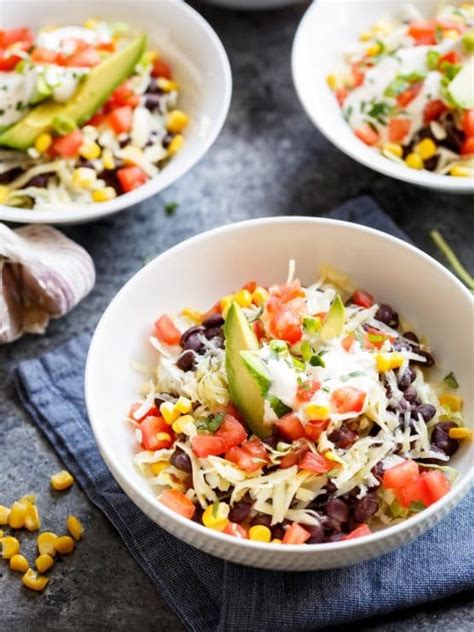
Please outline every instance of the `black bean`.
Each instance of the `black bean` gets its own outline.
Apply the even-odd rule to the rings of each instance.
[[[415,388],[411,386],[409,386],[404,392],[404,398],[407,402],[414,403],[417,397],[417,392]]]
[[[204,328],[202,326],[196,325],[192,326],[183,332],[181,336],[180,343],[181,346],[184,346],[184,344],[187,339],[190,336],[195,333],[204,332]]]
[[[246,520],[249,514],[251,507],[251,503],[244,501],[240,501],[234,503],[229,513],[228,519],[232,522],[241,523]]]
[[[202,324],[205,328],[209,328],[220,327],[224,324],[224,318],[218,313],[216,313],[211,315],[206,319],[203,322],[202,320]]]
[[[36,176],[35,176],[31,179],[25,185],[25,187],[29,186],[33,187],[44,188],[47,186],[49,178],[50,178],[52,174],[40,174]]]
[[[272,537],[278,539],[282,540],[285,534],[285,530],[282,524],[280,523],[271,527]]]
[[[173,139],[173,135],[168,133],[163,137],[162,144],[165,149],[168,148],[171,143]]]
[[[276,449],[277,445],[279,441],[280,440],[278,436],[274,435],[267,437],[263,440],[263,442],[271,447],[271,448]]]
[[[403,333],[403,337],[406,339],[418,344],[419,343],[419,339],[415,332],[411,332],[413,331],[410,331]]]
[[[147,87],[146,92],[146,93],[157,94],[164,94],[163,90],[158,87],[156,79],[152,77]]]
[[[379,461],[372,469],[371,472],[375,478],[376,478],[380,481],[381,481],[383,477],[384,469],[382,462]]]
[[[422,404],[417,406],[412,412],[412,416],[416,418],[419,415],[421,415],[424,421],[427,422],[433,418],[436,413],[436,409],[433,405],[427,404]]]
[[[129,144],[130,140],[129,136],[127,134],[127,137],[119,141],[119,144],[120,148],[123,148]]]
[[[399,379],[398,384],[401,390],[403,390],[407,389],[414,380],[415,380],[416,376],[415,372],[410,368],[408,366],[407,368]]]
[[[356,501],[353,507],[353,514],[354,518],[357,522],[362,523],[366,522],[369,518],[377,512],[379,508],[379,502],[376,496],[369,493],[360,499],[356,500]]]
[[[384,304],[380,304],[378,309],[374,317],[381,322],[389,326],[394,328],[398,327],[399,321],[398,313],[394,311],[390,305]]]
[[[144,104],[146,109],[150,111],[160,110],[161,112],[161,98],[159,95],[153,94],[148,94],[145,98]]]
[[[0,173],[0,185],[5,185],[9,184],[24,172],[21,168],[16,168],[8,171],[4,173]]]
[[[457,450],[459,446],[458,440],[449,437],[449,429],[457,426],[454,422],[443,422],[438,424],[434,427],[431,437],[432,443],[442,450],[447,456],[452,456]]]
[[[341,523],[335,519],[330,517],[324,517],[321,524],[322,524],[324,531],[326,535],[330,535],[334,533],[341,533]]]
[[[166,401],[164,398],[160,397],[155,397],[154,400],[154,404],[157,409],[159,409],[161,405],[162,404]]]
[[[190,458],[186,453],[181,450],[177,449],[172,455],[170,459],[170,463],[176,467],[176,468],[188,473],[192,472],[192,466]]]
[[[325,510],[328,516],[336,520],[341,523],[346,522],[349,516],[349,510],[348,506],[344,501],[339,498],[335,498],[328,501],[326,505]]]
[[[332,431],[328,438],[331,441],[335,444],[337,448],[347,449],[352,446],[358,437],[357,433],[346,427],[342,427],[342,428]]]
[[[196,358],[196,354],[191,350],[185,350],[179,357],[176,363],[179,368],[184,371],[188,371],[193,370]]]
[[[260,525],[270,527],[272,519],[271,515],[259,513],[251,520],[251,525],[253,526]]]
[[[336,542],[340,541],[345,537],[343,533],[335,533],[326,538],[326,542],[330,543],[331,542]]]
[[[188,336],[182,345],[185,350],[191,350],[199,354],[206,348],[202,340],[201,335],[198,331]]]
[[[327,493],[334,493],[337,489],[337,488],[333,481],[328,481],[324,489],[325,489]]]
[[[319,524],[320,525],[304,525],[304,527],[310,534],[310,538],[306,542],[309,544],[317,544],[323,542],[325,537],[324,531],[323,527]]]
[[[223,338],[223,335],[221,327],[213,327],[206,329],[206,330],[204,334],[206,338],[210,340],[211,339],[216,337],[221,338]]]

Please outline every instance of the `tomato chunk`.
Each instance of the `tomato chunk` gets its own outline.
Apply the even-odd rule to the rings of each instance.
[[[436,20],[417,20],[410,23],[408,31],[408,35],[414,38],[417,45],[432,45],[436,44],[436,38],[435,34],[436,24]]]
[[[117,176],[119,180],[122,190],[126,193],[138,188],[148,181],[148,177],[143,170],[136,166],[132,166],[128,167],[123,167],[117,170]]]
[[[366,291],[361,289],[357,289],[353,294],[351,299],[353,303],[361,307],[366,308],[371,307],[374,303],[374,299],[372,295]]]
[[[470,109],[465,111],[463,117],[462,126],[466,136],[470,138],[474,136],[474,109]]]
[[[112,111],[108,116],[107,121],[110,127],[114,130],[116,134],[119,134],[127,132],[131,129],[133,116],[133,111],[132,107],[128,106],[121,106]]]
[[[351,348],[355,341],[355,336],[351,334],[350,334],[344,338],[341,343],[341,344],[343,348],[346,352],[350,352]]]
[[[310,533],[300,525],[294,521],[287,529],[283,538],[282,542],[285,544],[302,544],[310,538]]]
[[[424,109],[423,115],[425,124],[438,119],[444,112],[448,111],[448,107],[441,100],[437,99],[438,100],[433,100],[427,103]]]
[[[76,129],[68,134],[56,137],[53,141],[51,148],[52,153],[64,157],[71,157],[77,155],[78,152],[83,142],[83,136],[80,130]]]
[[[302,330],[301,319],[299,315],[293,311],[287,306],[283,305],[280,309],[274,316],[270,324],[270,329],[275,338],[289,342],[290,344],[294,344],[302,338]]]
[[[180,341],[181,337],[181,333],[175,326],[171,319],[166,315],[162,315],[155,323],[155,333],[158,339],[162,342],[169,345],[177,345]]]
[[[223,531],[223,533],[239,538],[244,539],[248,539],[248,534],[246,529],[239,524],[234,522],[229,521]]]
[[[341,539],[345,540],[356,539],[356,538],[368,535],[370,535],[372,532],[368,526],[364,524],[356,528],[348,534]]]
[[[431,496],[425,481],[422,477],[418,477],[417,479],[404,487],[395,489],[395,495],[397,499],[402,507],[409,508],[412,503],[417,503],[421,502],[427,508],[432,502]]]
[[[328,472],[333,469],[335,464],[327,460],[324,456],[320,454],[316,454],[310,451],[308,451],[299,462],[299,468],[310,471],[314,473],[320,474]]]
[[[383,484],[386,489],[394,489],[406,487],[409,484],[417,480],[419,476],[419,468],[417,462],[410,460],[405,460],[405,461],[386,470],[383,477]]]
[[[223,422],[218,429],[215,434],[216,437],[220,437],[224,442],[226,450],[239,445],[247,438],[247,432],[244,427],[236,417],[230,414],[225,414]]]
[[[253,458],[260,462],[262,467],[269,459],[268,453],[263,442],[259,438],[255,437],[243,443],[241,447],[247,453]]]
[[[305,427],[306,436],[315,442],[319,440],[321,433],[328,427],[330,419],[324,420],[312,420],[307,423]]]
[[[31,29],[26,27],[21,28],[6,30],[0,30],[0,48],[7,48],[12,45],[20,42],[31,45],[34,40],[34,35]]]
[[[137,402],[131,405],[129,412],[129,417],[133,418],[139,423],[144,420],[148,416],[160,416],[160,412],[157,407],[153,405],[149,408],[147,412],[137,419],[135,419],[134,415],[136,411],[140,408],[142,404]]]
[[[431,497],[431,503],[435,502],[441,498],[449,492],[451,487],[450,483],[442,471],[438,470],[432,470],[422,474],[421,477],[423,479],[426,486]]]
[[[169,508],[187,518],[191,519],[194,515],[196,508],[193,502],[184,494],[178,490],[174,489],[167,489],[160,494],[159,500]]]
[[[56,52],[50,50],[46,48],[39,47],[35,47],[31,55],[31,61],[38,63],[48,64],[52,64],[56,63],[57,56]]]
[[[410,129],[411,125],[410,121],[406,119],[399,119],[395,118],[390,120],[389,125],[388,135],[391,142],[399,142],[403,140],[408,133]]]
[[[377,131],[368,124],[363,124],[354,130],[355,135],[364,143],[370,146],[374,145],[378,142],[380,137]]]
[[[137,106],[139,102],[139,97],[133,90],[130,85],[130,82],[127,80],[119,86],[116,89],[109,98],[106,103],[106,109],[110,111],[118,107],[127,105],[132,107],[132,108]]]
[[[305,454],[309,451],[309,447],[307,444],[303,444],[303,445],[289,453],[282,458],[280,462],[280,468],[285,469],[289,468],[299,463]]]
[[[348,386],[337,389],[331,394],[331,404],[337,413],[342,414],[352,412],[360,412],[363,408],[366,396],[365,392],[357,388]]]
[[[192,448],[197,457],[201,458],[205,458],[211,455],[216,456],[224,454],[226,450],[226,446],[225,442],[222,438],[210,435],[197,435],[192,440]]]
[[[297,399],[301,402],[309,402],[312,398],[315,392],[319,390],[321,386],[320,382],[313,380],[304,383],[298,386],[297,393]]]
[[[263,464],[257,460],[254,459],[248,452],[243,449],[239,447],[232,447],[225,453],[225,458],[230,461],[237,465],[238,467],[247,472],[253,472],[257,471],[261,468]]]
[[[154,77],[162,77],[167,79],[171,79],[172,73],[170,65],[162,60],[158,59],[153,62],[152,75]]]
[[[469,155],[474,154],[474,137],[468,137],[464,142],[462,146],[461,145],[460,154],[463,155]]]
[[[404,108],[416,98],[420,92],[423,86],[423,82],[417,82],[396,97],[398,103],[400,107]]]
[[[161,416],[148,415],[140,424],[140,430],[142,434],[142,445],[147,450],[158,450],[171,447],[175,439],[174,433],[170,427]]]
[[[297,414],[293,413],[289,413],[274,423],[282,436],[286,439],[290,441],[294,441],[305,436],[305,430],[303,425],[300,419]]]

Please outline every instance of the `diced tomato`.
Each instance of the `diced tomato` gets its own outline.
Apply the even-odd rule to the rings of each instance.
[[[448,493],[451,487],[450,483],[444,473],[438,470],[431,470],[422,474],[421,477],[423,479],[426,486],[431,497],[431,502],[434,503]]]
[[[184,494],[178,490],[174,489],[167,489],[160,495],[159,499],[162,503],[171,509],[187,518],[191,519],[194,515],[196,508],[193,502]]]
[[[57,53],[46,48],[40,47],[35,47],[31,55],[31,61],[44,64],[56,64]]]
[[[127,105],[133,108],[137,106],[139,102],[139,97],[133,90],[130,86],[130,81],[126,81],[116,88],[116,89],[109,98],[106,103],[106,109],[109,111],[121,106],[125,106]]]
[[[157,407],[153,405],[146,413],[139,418],[135,419],[134,415],[137,410],[143,405],[137,402],[131,405],[129,412],[129,416],[139,423],[144,420],[148,416],[160,416],[160,412]]]
[[[329,472],[330,470],[334,469],[335,463],[328,461],[324,456],[320,454],[316,454],[310,451],[308,451],[303,457],[298,464],[300,469],[308,470],[314,473],[320,474]]]
[[[441,19],[437,19],[437,24],[441,29],[446,30],[455,30],[459,32],[459,33],[463,33],[466,28],[464,24],[460,22],[456,22],[453,20]]]
[[[462,121],[462,126],[466,136],[470,138],[474,136],[474,108],[469,110],[465,110]]]
[[[161,416],[147,415],[144,420],[140,423],[140,430],[142,434],[142,445],[147,450],[157,450],[170,448],[175,439],[174,433],[170,427]]]
[[[395,118],[390,120],[389,125],[388,135],[391,142],[399,142],[403,140],[408,133],[410,129],[411,125],[410,121],[406,119],[401,119]]]
[[[374,145],[378,142],[380,137],[377,131],[368,124],[363,124],[354,130],[355,135],[364,143],[370,146]]]
[[[363,524],[356,528],[347,535],[341,539],[346,540],[355,539],[364,536],[369,535],[373,532],[370,529],[366,524]]]
[[[219,437],[211,435],[196,435],[192,440],[192,448],[197,457],[201,458],[205,458],[211,455],[215,456],[224,454],[226,450],[226,445],[224,440]]]
[[[148,177],[143,170],[136,166],[132,166],[128,167],[123,167],[117,170],[117,176],[124,194],[138,188],[148,181]]]
[[[152,73],[151,73],[153,77],[162,77],[168,79],[172,79],[172,73],[170,65],[163,61],[164,60],[156,59],[153,64]]]
[[[341,107],[344,103],[344,102],[348,95],[348,91],[347,89],[343,87],[335,91],[335,95],[338,102]]]
[[[231,447],[225,454],[225,458],[230,461],[236,464],[238,467],[247,472],[254,472],[258,470],[262,467],[262,464],[257,461],[246,451],[239,447]]]
[[[66,59],[64,61],[64,66],[75,67],[92,67],[98,65],[101,61],[101,56],[95,48],[91,47],[88,47],[81,50],[78,50]]]
[[[350,334],[343,339],[341,344],[343,348],[346,352],[350,352],[350,350],[355,341],[355,337],[351,334]]]
[[[305,436],[305,430],[303,425],[297,414],[293,413],[289,413],[274,423],[282,436],[286,439],[290,441],[294,441],[301,438]]]
[[[98,112],[90,119],[89,120],[85,125],[90,125],[95,127],[99,127],[106,122],[106,115],[102,112]]]
[[[241,446],[244,451],[248,453],[252,457],[260,461],[262,466],[269,461],[268,453],[263,442],[259,438],[255,437],[241,444]]]
[[[252,323],[252,327],[255,334],[259,343],[265,336],[265,332],[262,321],[260,320],[256,320]]]
[[[223,531],[223,533],[239,538],[244,539],[248,539],[248,534],[246,529],[239,524],[234,522],[228,521]]]
[[[468,137],[464,142],[461,147],[460,152],[461,155],[469,155],[474,154],[474,137]]]
[[[231,402],[229,402],[223,409],[218,411],[219,412],[223,412],[232,416],[236,419],[242,422],[242,417],[240,412],[238,408]]]
[[[51,148],[51,153],[57,155],[64,157],[71,157],[77,155],[79,149],[83,143],[83,136],[80,130],[76,129],[68,134],[54,138]]]
[[[181,333],[175,326],[171,319],[166,315],[162,315],[154,324],[155,329],[155,333],[158,339],[162,342],[169,345],[177,345],[180,341],[181,337]]]
[[[274,316],[270,324],[271,333],[278,339],[287,341],[291,344],[294,344],[302,339],[302,329],[300,316],[284,305]]]
[[[285,544],[302,544],[310,538],[310,533],[300,525],[294,521],[286,530],[282,542]]]
[[[400,94],[396,98],[398,103],[400,107],[404,108],[416,98],[420,92],[423,86],[423,82],[418,82],[413,84],[406,90]]]
[[[360,412],[363,408],[366,396],[366,392],[354,387],[349,386],[347,387],[342,387],[334,391],[331,396],[331,404],[337,413],[342,414],[350,412]]]
[[[249,281],[242,286],[242,289],[246,289],[247,290],[251,293],[253,293],[257,287],[257,282],[255,281]]]
[[[307,437],[315,442],[319,440],[321,433],[328,427],[330,419],[324,420],[312,420],[307,423],[305,427],[305,432]]]
[[[440,57],[439,62],[439,66],[441,66],[442,62],[446,62],[450,64],[455,64],[459,63],[460,59],[459,54],[455,51],[454,50]]]
[[[311,400],[315,392],[321,388],[321,383],[315,380],[312,380],[299,385],[297,391],[297,399],[301,402],[307,402]]]
[[[34,40],[34,35],[31,29],[25,27],[23,28],[14,29],[8,30],[0,30],[0,48],[7,48],[13,44],[20,42],[25,43],[32,44]]]
[[[271,296],[279,299],[279,301],[287,303],[295,299],[304,297],[304,293],[301,288],[301,284],[299,280],[295,279],[292,283],[272,286],[270,290]]]
[[[379,349],[382,347],[386,340],[394,341],[395,337],[382,332],[374,328],[369,327],[366,332],[364,338],[364,348],[369,349]]]
[[[413,37],[418,45],[432,45],[436,44],[436,38],[435,34],[436,24],[436,20],[418,20],[416,21],[412,21],[409,26],[408,33],[411,37]]]
[[[431,496],[426,484],[426,482],[422,477],[418,477],[417,479],[406,486],[401,488],[394,489],[395,495],[401,506],[406,508],[410,507],[411,503],[417,503],[422,502],[425,507],[429,506],[432,502]]]
[[[357,63],[353,63],[351,66],[351,70],[353,81],[353,86],[356,87],[360,86],[364,81],[365,75],[365,73],[361,70],[360,66],[361,65]]]
[[[444,112],[448,111],[448,107],[441,100],[437,99],[427,103],[424,109],[424,121],[426,124],[434,120],[437,120]]]
[[[116,134],[119,134],[127,132],[131,129],[133,117],[133,111],[132,107],[128,106],[121,106],[110,112],[107,117],[107,121],[110,127],[114,130]]]
[[[227,449],[240,445],[247,437],[247,432],[239,420],[230,414],[226,414],[223,421],[214,436],[220,437],[224,442],[226,450]]]
[[[419,476],[419,468],[417,462],[410,460],[405,460],[405,461],[386,470],[383,477],[383,484],[386,489],[394,489],[406,487],[409,484],[417,480]]]
[[[280,464],[280,469],[286,469],[291,467],[299,463],[304,456],[309,450],[309,447],[306,443],[286,455],[281,459]]]
[[[372,295],[366,291],[361,289],[357,289],[353,294],[351,299],[353,303],[361,307],[366,308],[371,307],[374,303],[374,299]]]
[[[116,48],[115,42],[113,41],[109,41],[111,42],[100,42],[96,45],[96,49],[100,51],[110,52],[114,52]]]
[[[30,43],[26,42],[19,42],[15,44],[15,51],[4,51],[0,50],[0,71],[5,71],[7,72],[13,70],[16,66],[22,59],[21,55],[15,53],[22,51],[27,51],[30,47]]]

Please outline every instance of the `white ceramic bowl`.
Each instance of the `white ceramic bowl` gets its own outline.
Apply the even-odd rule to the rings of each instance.
[[[412,169],[391,161],[366,145],[355,136],[343,117],[332,91],[327,87],[326,76],[340,67],[343,53],[352,43],[357,41],[359,35],[383,17],[396,14],[406,2],[402,0],[319,0],[309,7],[298,28],[294,41],[292,53],[292,71],[295,88],[303,106],[313,123],[338,148],[357,161],[381,173],[416,185],[451,193],[474,193],[474,178],[451,177]],[[433,15],[437,4],[436,0],[410,0],[427,16]]]
[[[210,3],[222,6],[222,7],[231,9],[250,10],[267,10],[280,8],[300,2],[300,0],[208,0]]]
[[[403,523],[358,540],[320,545],[270,545],[233,538],[208,529],[182,517],[160,503],[147,482],[133,465],[134,435],[124,417],[145,378],[132,369],[133,360],[151,366],[158,359],[148,342],[152,324],[159,314],[178,312],[184,305],[204,309],[249,279],[257,279],[266,286],[286,278],[289,258],[295,258],[298,277],[307,285],[315,280],[321,263],[330,263],[349,273],[356,284],[371,291],[382,302],[389,302],[408,318],[415,330],[429,337],[443,372],[455,371],[465,398],[466,421],[474,418],[474,390],[472,386],[472,362],[474,342],[472,335],[473,300],[470,294],[458,280],[440,264],[413,246],[375,230],[336,220],[292,217],[248,221],[218,228],[183,242],[158,257],[134,276],[115,297],[98,324],[89,352],[85,380],[86,403],[91,423],[101,454],[121,488],[151,519],[176,536],[200,549],[234,562],[272,569],[306,570],[347,565],[384,553],[410,540],[439,521],[467,492],[473,480],[472,462],[474,446],[465,442],[452,461],[462,474],[451,491],[437,503]]]
[[[150,45],[156,47],[173,68],[175,76],[180,86],[180,107],[190,115],[191,122],[185,133],[186,142],[182,149],[164,168],[157,176],[138,189],[107,202],[48,211],[17,209],[0,204],[0,220],[17,222],[62,224],[87,222],[110,215],[140,202],[166,188],[189,170],[200,160],[216,139],[226,118],[230,103],[232,88],[232,77],[227,55],[217,35],[207,22],[192,7],[178,0],[151,1],[147,0],[122,0],[103,2],[96,0],[47,0],[39,2],[34,0],[2,0],[2,27],[29,26],[37,28],[49,23],[62,24],[81,24],[88,18],[96,16],[114,21],[125,21],[147,33]]]

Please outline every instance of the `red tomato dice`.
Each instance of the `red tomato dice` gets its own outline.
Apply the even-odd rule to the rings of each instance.
[[[372,532],[368,526],[364,524],[358,527],[342,538],[344,540],[348,540],[353,539],[371,534]]]
[[[156,59],[153,64],[152,73],[151,73],[153,77],[162,77],[168,79],[172,79],[172,73],[170,65],[163,61],[164,60]]]
[[[320,474],[329,472],[330,470],[334,469],[335,464],[327,460],[324,456],[320,454],[316,454],[308,450],[300,461],[298,465],[300,469],[308,470],[314,473]]]
[[[252,328],[259,342],[265,337],[265,331],[261,320],[255,320],[252,324]]]
[[[404,108],[416,98],[420,92],[424,83],[422,82],[415,83],[409,88],[397,96],[396,99],[400,107]]]
[[[444,112],[448,111],[448,107],[441,100],[437,99],[438,100],[433,100],[427,103],[424,109],[424,120],[425,124],[438,119]]]
[[[78,154],[79,149],[83,142],[83,136],[80,130],[76,129],[68,134],[54,138],[51,148],[51,153],[64,157],[72,157]]]
[[[310,533],[300,525],[294,521],[287,529],[283,538],[282,542],[285,544],[302,544],[310,538]]]
[[[301,438],[305,436],[305,430],[303,425],[300,419],[297,414],[293,413],[289,413],[274,423],[278,429],[280,433],[285,439],[290,441],[294,441]]]
[[[410,121],[406,119],[401,119],[395,118],[390,120],[388,132],[390,142],[399,142],[403,140],[409,132],[411,125]]]
[[[470,138],[474,136],[474,108],[469,110],[465,110],[462,121],[462,126],[466,136]]]
[[[372,295],[368,292],[361,289],[357,289],[353,294],[351,299],[353,303],[361,307],[366,308],[370,308],[374,303],[374,299]]]
[[[143,170],[136,166],[132,166],[128,167],[123,167],[117,170],[117,176],[124,194],[138,188],[148,181],[148,177]]]
[[[309,446],[306,444],[304,444],[283,457],[280,462],[280,468],[285,469],[289,468],[299,463],[304,456],[309,450]]]
[[[338,102],[341,107],[342,107],[348,95],[348,91],[347,89],[343,87],[335,91],[335,95]]]
[[[409,484],[417,480],[419,476],[419,468],[417,462],[410,460],[405,460],[405,461],[386,470],[385,470],[383,478],[383,484],[386,489],[396,489],[405,487]]]
[[[162,342],[169,345],[175,345],[179,344],[181,337],[181,333],[175,326],[170,317],[166,315],[162,315],[154,324],[156,337]]]
[[[364,82],[365,74],[363,70],[361,70],[360,64],[356,63],[355,63],[351,65],[351,70],[353,81],[353,87],[357,87],[361,85]]]
[[[454,50],[440,57],[439,62],[439,66],[441,66],[442,62],[446,62],[450,64],[455,64],[459,63],[460,59],[459,54],[455,51]]]
[[[139,423],[144,420],[148,416],[160,416],[160,412],[157,407],[153,405],[147,412],[137,419],[135,419],[134,414],[142,405],[141,403],[134,403],[130,408],[129,412],[129,416]]]
[[[328,427],[329,423],[329,419],[324,420],[312,420],[307,423],[305,427],[305,432],[307,437],[315,442],[319,440],[321,433]]]
[[[395,489],[395,495],[401,506],[406,508],[410,507],[411,503],[417,502],[422,502],[425,507],[428,507],[432,502],[431,495],[425,481],[422,477],[418,477],[417,479],[404,487]]]
[[[366,392],[354,387],[349,386],[347,387],[342,387],[334,391],[331,396],[331,404],[332,406],[338,414],[342,414],[352,412],[361,412],[363,408],[366,396]]]
[[[126,133],[131,129],[133,117],[133,111],[132,107],[128,106],[122,106],[117,108],[108,114],[107,119],[109,126],[113,129],[116,134]]]
[[[431,470],[427,472],[424,472],[421,476],[431,497],[431,504],[437,501],[449,492],[451,487],[450,483],[444,473],[439,470]]]
[[[259,438],[255,437],[251,439],[242,443],[241,448],[246,452],[253,458],[260,462],[262,466],[269,461],[269,457],[264,443],[259,439]]]
[[[25,27],[23,28],[14,29],[6,30],[0,30],[0,48],[7,48],[13,44],[20,43],[18,42],[32,44],[34,40],[34,35],[31,29]]]
[[[229,521],[223,531],[223,533],[239,538],[244,539],[248,539],[248,534],[246,529],[239,524],[234,522]]]
[[[170,448],[174,442],[175,436],[171,428],[161,416],[147,415],[143,421],[141,422],[139,427],[142,434],[142,445],[147,450],[157,450]]]
[[[355,135],[364,143],[370,146],[375,145],[379,141],[380,137],[377,131],[368,124],[363,124],[354,130]]]
[[[171,509],[187,518],[191,519],[194,515],[196,508],[193,502],[184,494],[178,490],[174,489],[167,489],[160,495],[159,499],[162,503]]]
[[[220,437],[224,441],[226,449],[228,449],[240,445],[247,437],[247,431],[237,418],[230,414],[225,414],[224,419],[214,436]]]
[[[133,90],[130,86],[130,82],[127,80],[119,86],[116,89],[109,98],[106,103],[107,108],[109,111],[121,106],[125,106],[127,105],[133,108],[137,106],[139,102],[139,97]]]
[[[222,438],[211,435],[197,435],[192,440],[192,448],[197,457],[201,458],[205,458],[211,455],[216,456],[224,454],[226,450],[226,446],[225,442]]]
[[[355,337],[351,334],[350,334],[344,338],[341,343],[341,344],[343,348],[346,352],[350,352],[351,348],[355,341]]]
[[[312,380],[298,386],[297,393],[297,399],[301,402],[309,402],[312,398],[315,392],[321,388],[321,383],[315,380]]]
[[[301,317],[286,306],[282,306],[278,312],[277,311],[270,323],[270,331],[275,338],[289,342],[290,344],[294,344],[302,339],[302,333]]]
[[[418,20],[410,22],[408,34],[415,39],[416,44],[421,45],[432,45],[436,44],[436,38],[435,34],[436,24],[436,20]]]
[[[245,471],[250,473],[258,471],[262,467],[262,463],[257,461],[247,452],[243,449],[239,447],[231,447],[225,454],[225,458],[235,464],[240,468]]]
[[[31,59],[33,62],[45,64],[56,64],[57,53],[46,48],[39,47],[35,47],[31,55]]]
[[[101,57],[99,53],[95,48],[91,47],[87,47],[77,51],[71,55],[64,60],[64,65],[70,67],[92,67],[98,65],[101,61]]]
[[[469,155],[474,154],[474,137],[468,137],[464,142],[461,147],[460,152],[461,155]]]
[[[257,282],[255,281],[249,281],[243,285],[242,288],[247,290],[251,293],[253,293],[257,287]]]

